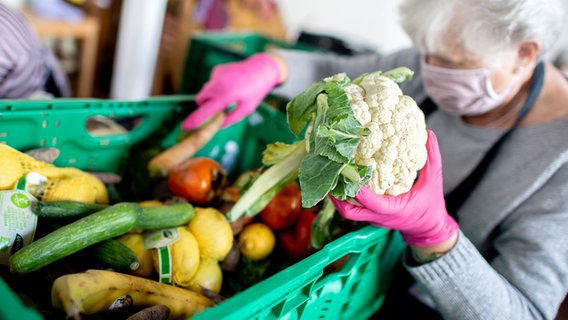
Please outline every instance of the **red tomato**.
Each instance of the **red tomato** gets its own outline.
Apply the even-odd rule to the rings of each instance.
[[[227,175],[225,171],[218,162],[213,159],[205,157],[195,157],[186,160],[173,168],[168,176],[168,187],[173,194],[187,199],[191,204],[204,205],[209,203],[214,199],[219,196],[223,189],[226,182]]]
[[[259,214],[261,220],[273,230],[283,230],[293,225],[302,211],[301,200],[301,195],[299,187],[296,182],[292,182],[281,190],[275,196]]]
[[[278,236],[278,242],[284,253],[289,259],[300,259],[306,257],[314,251],[311,245],[311,227],[316,215],[314,212],[307,210],[303,210],[300,215],[293,228],[282,232]]]

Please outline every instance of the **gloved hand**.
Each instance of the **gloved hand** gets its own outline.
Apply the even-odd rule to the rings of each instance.
[[[452,217],[446,212],[443,190],[441,159],[436,137],[432,131],[428,130],[428,138],[427,145],[428,159],[415,184],[408,192],[397,196],[379,195],[364,186],[354,198],[360,205],[355,204],[332,197],[331,199],[340,214],[347,219],[358,221],[367,221],[374,225],[400,231],[405,242],[410,245],[424,247],[442,243],[450,238],[458,230],[458,225]]]
[[[196,128],[217,113],[225,109],[235,102],[235,108],[226,115],[223,127],[233,124],[253,112],[266,96],[281,80],[281,72],[280,67],[273,57],[264,53],[258,53],[242,61],[216,66],[213,70],[209,81],[205,84],[196,97],[198,108],[185,119],[182,124],[182,129],[188,131]]]

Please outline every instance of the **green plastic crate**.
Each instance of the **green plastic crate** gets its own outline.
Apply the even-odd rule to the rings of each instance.
[[[379,309],[383,302],[391,279],[394,267],[401,256],[404,246],[399,233],[372,226],[368,226],[334,240],[312,255],[247,289],[216,306],[200,313],[192,318],[196,320],[215,319],[332,319],[366,319]],[[340,270],[331,272],[333,263],[346,256],[349,258]]]
[[[280,48],[293,49],[307,51],[313,51],[320,50],[307,44],[297,43],[292,43],[269,38],[256,33],[230,32],[203,32],[192,37],[190,40],[189,48],[184,67],[182,82],[178,92],[188,94],[195,94],[209,78],[212,68],[217,65],[242,60],[256,53],[260,53],[273,48]]]
[[[287,124],[286,115],[267,104],[262,103],[254,112],[244,119],[228,127],[221,129],[217,133],[196,155],[209,157],[217,160],[228,173],[233,177],[238,174],[249,170],[257,168],[262,165],[262,154],[267,144],[278,141],[290,143],[297,139],[289,129]],[[168,147],[174,144],[176,138],[180,132],[180,126],[161,142],[163,147]]]
[[[398,233],[385,229],[368,226],[336,239],[312,255],[292,265],[221,303],[195,316],[197,320],[218,319],[365,319],[381,307],[391,278],[394,266],[400,258],[404,245]],[[62,163],[84,168],[111,171],[118,168],[131,147],[167,125],[172,126],[164,128],[169,132],[161,143],[166,147],[174,143],[179,130],[171,124],[181,121],[180,115],[186,114],[194,108],[193,95],[184,96],[158,97],[142,101],[127,102],[123,101],[72,99],[58,99],[47,101],[0,101],[0,141],[21,149],[48,146],[64,147]],[[277,141],[292,142],[295,138],[288,129],[285,115],[271,107],[263,104],[251,115],[234,125],[219,131],[208,144],[201,149],[198,154],[216,159],[231,172],[238,173],[258,167],[261,162],[261,154],[267,144]],[[87,137],[81,125],[86,119],[96,115],[104,115],[116,117],[133,116],[152,120],[142,122],[138,128],[124,136],[110,137],[108,143]],[[39,313],[23,304],[4,282],[0,280],[0,315],[2,319],[41,319]],[[346,256],[348,261],[338,270],[333,265]],[[84,158],[90,161],[79,162]],[[33,128],[39,124],[41,128]]]
[[[62,167],[71,166],[90,171],[101,172],[117,172],[120,168],[121,161],[125,159],[129,148],[142,140],[160,127],[174,112],[187,113],[194,108],[193,96],[174,96],[170,97],[158,97],[142,101],[119,101],[99,99],[10,100],[0,100],[0,143],[4,143],[23,151],[43,147],[54,147],[60,149],[60,154],[54,163]],[[100,116],[127,121],[140,121],[137,126],[123,134],[115,134],[107,136],[93,136],[87,128],[87,120]]]
[[[37,311],[30,307],[26,306],[14,292],[10,288],[3,279],[0,278],[0,298],[2,302],[0,306],[0,319],[7,320],[18,319],[35,320],[39,320],[44,319]]]

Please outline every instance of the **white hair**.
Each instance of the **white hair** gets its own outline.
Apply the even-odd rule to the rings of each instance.
[[[406,0],[400,5],[401,25],[417,47],[427,53],[443,52],[448,49],[447,38],[452,39],[453,43],[462,47],[471,57],[485,61],[492,58],[501,51],[514,47],[524,41],[531,40],[538,41],[541,46],[540,56],[545,55],[547,51],[551,50],[562,28],[565,13],[562,3],[557,0]]]

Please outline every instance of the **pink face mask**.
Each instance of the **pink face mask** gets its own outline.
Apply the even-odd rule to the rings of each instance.
[[[471,70],[451,69],[434,66],[428,64],[422,59],[422,72],[423,84],[426,92],[438,108],[450,114],[457,115],[477,115],[485,113],[495,108],[504,102],[504,100],[511,91],[513,82],[502,92],[498,94],[493,90],[489,77],[489,71],[486,69],[473,69]]]

